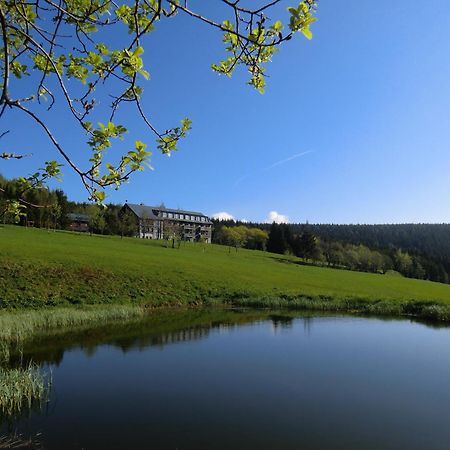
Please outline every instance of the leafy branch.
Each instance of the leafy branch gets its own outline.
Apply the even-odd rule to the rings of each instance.
[[[182,119],[181,124],[161,131],[155,126],[142,107],[143,83],[151,77],[144,64],[142,37],[154,31],[159,21],[172,18],[181,13],[222,32],[227,58],[212,66],[213,71],[230,76],[237,67],[244,66],[249,73],[249,84],[262,93],[265,89],[266,65],[280,46],[298,32],[311,39],[310,25],[315,21],[317,0],[304,0],[287,9],[288,19],[286,29],[280,20],[272,21],[267,14],[282,0],[272,0],[252,8],[243,6],[241,0],[214,0],[228,7],[230,18],[218,23],[207,14],[189,8],[187,0],[134,0],[118,4],[110,0],[0,0],[0,23],[1,33],[0,62],[1,87],[0,102],[0,119],[9,110],[18,110],[40,127],[64,162],[78,174],[91,199],[99,203],[103,202],[105,195],[104,189],[111,186],[117,189],[135,172],[143,170],[149,163],[151,152],[147,150],[149,144],[136,139],[132,148],[118,157],[112,162],[107,155],[115,140],[124,140],[128,130],[125,124],[115,121],[123,103],[135,105],[137,115],[154,135],[154,147],[166,156],[177,150],[179,141],[186,137],[192,124],[188,118]],[[62,98],[76,123],[85,134],[90,156],[80,165],[73,151],[62,147],[43,115],[51,109]],[[109,119],[93,124],[94,113],[103,98],[111,98]],[[97,39],[101,32],[102,37],[114,32],[121,44],[118,48]],[[9,151],[0,151],[0,159],[19,159],[25,156]],[[26,77],[30,77],[32,82],[20,83]],[[105,96],[103,89],[110,89]],[[31,86],[33,91],[25,92]]]

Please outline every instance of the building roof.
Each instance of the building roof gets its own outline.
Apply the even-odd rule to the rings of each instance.
[[[160,212],[168,212],[172,213],[192,215],[196,216],[205,217],[209,220],[208,216],[207,216],[200,212],[189,211],[177,209],[172,209],[164,207],[158,206],[150,206],[125,203],[132,211],[136,216],[140,218],[151,219],[162,219],[157,214]]]
[[[126,203],[126,207],[127,205],[135,215],[140,218],[151,219],[157,219],[157,216],[154,214],[153,210],[154,208],[150,206],[141,205],[133,204]]]

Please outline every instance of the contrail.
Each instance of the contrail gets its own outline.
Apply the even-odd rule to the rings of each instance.
[[[248,178],[257,173],[264,172],[268,171],[276,167],[285,163],[293,160],[297,158],[313,152],[313,150],[310,150],[302,152],[293,155],[289,157],[278,161],[264,168],[258,170],[252,173],[247,174],[237,179],[234,184],[235,187],[241,183],[244,180]]]
[[[293,155],[289,157],[276,162],[269,166],[261,170],[264,171],[270,170],[273,168],[295,159],[297,158],[313,152],[312,150],[310,150],[296,154]]]

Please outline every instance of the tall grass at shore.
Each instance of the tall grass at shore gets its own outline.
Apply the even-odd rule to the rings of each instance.
[[[45,401],[50,385],[50,381],[44,376],[36,365],[30,363],[26,368],[4,368],[0,367],[0,413],[4,416],[12,416],[20,413],[25,409],[30,409],[36,404]]]
[[[19,344],[26,339],[34,336],[38,333],[60,328],[75,328],[81,326],[86,326],[115,321],[135,319],[141,317],[145,314],[145,310],[141,307],[128,305],[112,305],[106,307],[86,306],[82,308],[76,308],[72,307],[48,309],[32,310],[3,311],[0,315],[0,351],[7,352],[10,345]]]
[[[413,300],[404,301],[386,300],[381,300],[375,301],[357,297],[349,298],[337,299],[325,296],[310,297],[306,296],[294,297],[286,296],[278,298],[269,297],[234,299],[232,302],[233,306],[251,308],[281,309],[334,312],[344,312],[375,315],[408,316],[429,320],[446,322],[450,322],[450,305],[443,305],[432,302]]]

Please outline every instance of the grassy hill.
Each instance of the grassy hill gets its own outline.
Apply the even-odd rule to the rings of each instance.
[[[162,305],[188,305],[225,301],[233,304],[263,306],[267,305],[396,313],[409,313],[447,319],[450,315],[450,285],[393,276],[363,273],[301,265],[293,258],[258,251],[240,250],[236,253],[223,246],[183,243],[180,249],[166,248],[164,242],[127,238],[83,235],[9,226],[2,226],[0,230],[0,302],[3,307],[37,307],[55,305],[108,303]]]

